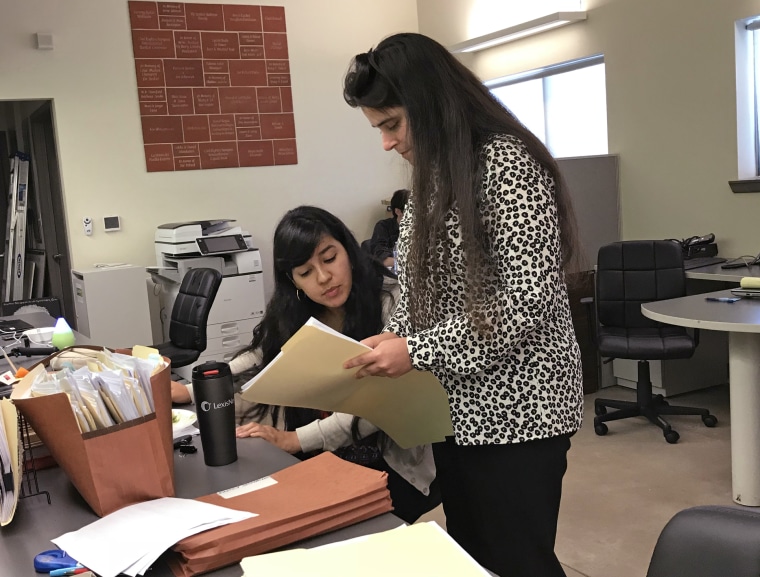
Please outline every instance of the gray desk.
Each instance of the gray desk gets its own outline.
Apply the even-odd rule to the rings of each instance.
[[[17,319],[22,320],[36,328],[54,326],[56,320],[46,312],[32,312],[34,313],[20,314],[4,317],[0,317],[3,320],[10,320]],[[18,357],[11,357],[11,361],[18,367],[30,367],[45,357],[41,356],[32,356],[30,357],[20,356]],[[77,345],[87,345],[91,343],[90,339],[74,330]],[[10,368],[0,352],[0,374]],[[3,347],[7,347],[5,352],[9,352],[13,347],[24,346],[17,343],[12,345],[12,341],[1,342]],[[39,346],[31,343],[31,347]]]
[[[686,278],[713,281],[720,281],[738,284],[743,277],[748,276],[760,277],[760,266],[756,265],[733,269],[721,269],[721,263],[693,269],[685,271]]]
[[[732,304],[706,301],[706,296],[732,296],[729,290],[720,291],[655,302],[642,305],[642,313],[647,317],[663,323],[687,327],[727,332],[729,337],[728,354],[730,393],[732,473],[733,500],[741,505],[760,506],[760,406],[760,299],[743,299]]]
[[[59,467],[38,472],[39,489],[50,492],[52,504],[48,505],[46,498],[41,495],[20,500],[13,520],[8,526],[0,528],[0,575],[17,577],[38,577],[33,568],[33,557],[42,551],[57,548],[50,540],[64,533],[78,529],[98,519]],[[261,439],[239,439],[237,443],[238,461],[224,467],[207,467],[204,463],[200,439],[196,437],[193,444],[199,449],[196,454],[184,456],[175,451],[175,490],[178,497],[193,498],[238,485],[276,472],[298,462],[296,458]],[[314,537],[290,546],[308,548],[363,535],[379,532],[400,526],[403,522],[392,514],[388,513],[327,534]],[[52,317],[43,312],[9,318],[18,318],[38,327],[52,325]],[[208,573],[215,577],[240,577],[243,571],[237,564]],[[150,577],[173,577],[172,573],[163,561],[159,560],[149,573]],[[16,365],[29,366],[38,362],[41,357],[18,357],[12,360]],[[89,344],[86,338],[76,332],[77,344]],[[4,358],[0,358],[0,373],[7,365]]]
[[[56,468],[39,471],[39,488],[50,492],[52,504],[48,505],[44,495],[20,500],[14,519],[9,525],[0,529],[0,574],[16,577],[40,576],[33,569],[33,557],[43,550],[56,548],[51,539],[95,521],[97,517],[80,496],[61,469]],[[204,464],[200,439],[196,438],[194,443],[199,449],[197,454],[182,456],[175,451],[175,489],[178,497],[192,498],[237,485],[275,472],[297,462],[295,458],[263,440],[250,438],[238,440],[238,462],[222,467],[208,467]],[[388,513],[339,530],[312,538],[293,545],[307,548],[362,535],[383,531],[400,526],[404,522]],[[208,573],[215,577],[240,577],[243,571],[237,564]],[[152,577],[174,577],[163,560],[159,560],[148,575]]]
[[[651,378],[654,392],[668,397],[719,384],[728,383],[728,335],[724,333],[707,331],[702,333],[699,346],[693,357],[687,360],[650,361]],[[744,276],[760,277],[760,266],[743,267],[736,269],[721,269],[721,263],[685,271],[687,281],[687,294],[701,294],[736,287]],[[636,361],[616,359],[606,368],[605,385],[616,384],[635,389],[638,376],[638,369]]]

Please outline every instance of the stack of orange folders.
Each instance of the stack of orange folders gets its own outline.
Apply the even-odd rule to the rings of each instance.
[[[259,480],[255,485],[261,487],[226,499],[218,493],[198,498],[198,500],[231,508],[256,513],[256,517],[214,529],[192,536],[177,543],[167,557],[167,561],[176,577],[189,577],[239,562],[246,557],[267,552],[312,536],[347,526],[393,510],[387,484],[387,473],[366,468],[343,460],[330,453],[325,453],[296,464],[271,475],[272,484],[267,485],[267,479]]]

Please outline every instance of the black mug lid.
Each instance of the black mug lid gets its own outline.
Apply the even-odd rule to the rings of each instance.
[[[194,366],[192,370],[192,379],[195,380],[211,379],[231,375],[231,371],[228,363],[213,361],[207,361],[199,365]]]

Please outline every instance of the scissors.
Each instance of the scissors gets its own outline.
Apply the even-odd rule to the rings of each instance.
[[[70,568],[79,565],[77,561],[69,556],[63,551],[59,549],[43,551],[34,557],[34,567],[36,572],[41,573],[48,573],[53,570],[57,569]]]

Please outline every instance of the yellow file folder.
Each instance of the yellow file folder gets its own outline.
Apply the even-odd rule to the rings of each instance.
[[[488,577],[488,573],[439,527],[432,522],[408,526],[311,549],[297,549],[247,557],[242,560],[243,577],[274,575],[281,577],[299,577],[305,575],[312,577],[346,577],[358,575],[365,577],[386,577],[390,575],[405,575],[447,577]]]
[[[342,366],[344,362],[369,350],[365,345],[338,333],[311,318],[282,348],[281,353],[259,374],[242,387],[242,397],[251,402],[283,406],[303,407],[351,414],[364,418],[382,430],[403,448],[440,441],[453,434],[447,395],[437,378],[430,372],[412,371],[398,378],[376,377],[354,378],[358,368],[346,370]]]

